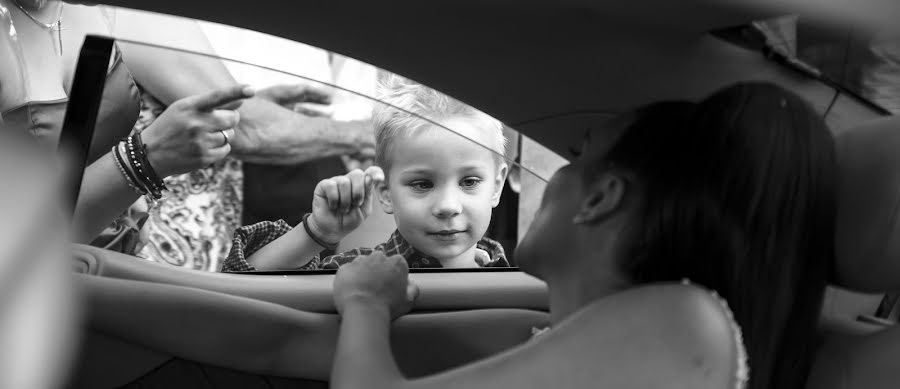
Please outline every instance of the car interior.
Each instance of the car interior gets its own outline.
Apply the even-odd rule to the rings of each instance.
[[[503,242],[509,252],[525,231],[548,178],[570,157],[569,150],[591,126],[639,104],[666,99],[697,99],[727,84],[747,80],[767,80],[788,88],[812,102],[837,136],[839,178],[835,278],[827,291],[820,322],[821,343],[807,388],[894,388],[900,380],[896,363],[900,350],[900,330],[896,325],[900,308],[895,294],[900,284],[900,117],[804,61],[787,47],[796,42],[775,42],[764,23],[811,9],[804,1],[793,8],[767,1],[722,2],[695,0],[674,3],[658,0],[624,2],[538,1],[440,1],[427,4],[405,0],[388,5],[357,1],[308,4],[274,1],[238,2],[105,0],[99,2],[142,15],[146,24],[174,16],[202,20],[211,30],[222,29],[273,44],[305,44],[417,80],[500,119],[516,137],[515,153],[503,156],[517,172],[515,193],[505,194],[519,227]],[[513,267],[508,269],[414,270],[409,276],[422,289],[412,312],[395,323],[414,335],[394,341],[397,360],[406,375],[419,376],[447,369],[514,347],[530,337],[532,329],[548,325],[547,285]],[[73,270],[80,275],[170,285],[175,292],[191,288],[247,298],[241,304],[275,304],[306,312],[335,313],[331,290],[335,272],[286,270],[227,273],[193,270],[188,262],[160,264],[91,245],[73,244]],[[87,327],[67,387],[82,388],[200,387],[327,387],[327,382],[306,377],[276,377],[239,371],[168,353],[148,340],[117,338]],[[313,72],[305,73],[275,61],[223,52],[217,47],[130,35],[124,28],[107,36],[91,36],[85,43],[73,87],[86,104],[69,106],[60,147],[70,152],[68,168],[82,170],[92,142],[93,118],[103,105],[103,79],[113,45],[135,45],[167,55],[210,58],[224,62],[232,73],[286,82],[314,83],[333,88],[341,101],[381,104],[372,91],[347,85]],[[376,214],[342,243],[344,248],[377,244],[394,229],[389,214]],[[823,19],[842,17],[854,22],[881,15],[874,11],[859,15],[837,5],[820,6],[814,15]],[[289,320],[274,313],[256,318],[261,322]],[[438,357],[426,352],[435,346],[447,351]],[[222,259],[209,259],[205,266],[217,266]]]
[[[894,150],[900,140],[896,130],[900,124],[895,118],[885,118],[869,122],[843,134],[838,139],[838,153],[841,184],[839,196],[836,244],[836,287],[868,293],[885,293],[896,289],[897,235],[898,189],[898,158]],[[824,341],[816,366],[811,375],[809,386],[827,388],[890,387],[897,379],[889,361],[897,351],[897,330],[894,319],[861,314],[856,321],[837,320],[827,317],[823,318],[822,329]],[[896,313],[888,311],[887,316]]]

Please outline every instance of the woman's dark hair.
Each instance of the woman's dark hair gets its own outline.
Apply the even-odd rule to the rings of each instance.
[[[667,102],[644,107],[632,115],[632,123],[603,160],[633,171],[646,193],[644,217],[637,229],[633,254],[621,266],[623,273],[637,283],[687,279],[716,291],[728,302],[743,333],[750,363],[750,388],[800,388],[805,385],[815,344],[816,327],[826,283],[833,261],[835,174],[834,140],[821,117],[802,98],[771,83],[740,83],[721,90],[697,104]],[[684,116],[685,111],[692,111],[689,120],[673,120]]]

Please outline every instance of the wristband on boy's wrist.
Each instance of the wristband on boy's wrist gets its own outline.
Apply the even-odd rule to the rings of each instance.
[[[317,244],[327,249],[334,250],[338,247],[339,241],[334,243],[329,243],[325,242],[322,238],[316,235],[312,230],[309,223],[309,218],[311,215],[311,213],[306,213],[303,217],[302,221],[305,231],[310,238]]]

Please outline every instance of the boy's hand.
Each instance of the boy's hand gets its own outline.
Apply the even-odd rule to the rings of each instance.
[[[338,176],[320,181],[315,189],[312,207],[312,214],[308,219],[310,230],[327,243],[337,243],[356,228],[368,217],[372,210],[373,197],[377,183],[384,181],[384,174],[381,168],[373,166],[364,171],[356,169],[343,176]]]

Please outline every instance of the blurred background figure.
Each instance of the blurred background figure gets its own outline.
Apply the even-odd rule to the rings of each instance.
[[[33,141],[19,134],[0,133],[0,179],[4,184],[0,194],[0,269],[0,367],[0,387],[7,389],[40,389],[61,387],[75,351],[79,331],[80,301],[78,290],[73,282],[70,261],[65,260],[68,254],[67,233],[68,218],[63,216],[57,181],[57,171],[53,166],[53,157],[36,146]]]
[[[4,74],[0,78],[0,112],[5,107],[15,104],[24,98],[25,90],[24,84],[26,75],[24,73],[25,68],[21,51],[18,41],[17,32],[13,27],[10,13],[8,9],[0,6],[0,41],[0,68]],[[0,119],[0,124],[2,124],[2,119]]]
[[[53,165],[54,157],[41,149],[32,138],[23,134],[0,132],[0,179],[4,184],[0,194],[0,271],[0,375],[0,388],[19,389],[40,389],[61,387],[74,354],[79,330],[80,306],[79,294],[74,284],[69,262],[64,260],[68,251],[68,219],[63,216],[58,187],[57,172]],[[24,92],[24,66],[9,11],[0,6],[0,66],[5,76],[0,79],[0,107],[19,100]]]

